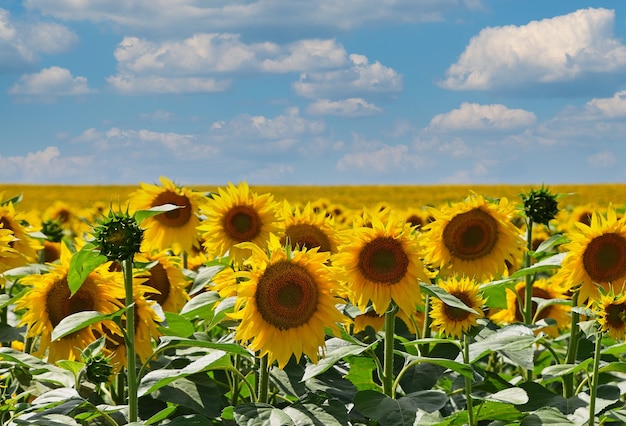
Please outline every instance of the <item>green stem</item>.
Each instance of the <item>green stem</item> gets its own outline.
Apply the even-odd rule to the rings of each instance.
[[[580,317],[579,313],[572,309],[571,314],[570,337],[566,356],[565,360],[565,364],[575,364],[580,334],[578,324]],[[563,394],[566,399],[574,396],[574,372],[563,376],[563,383],[564,385]],[[572,308],[576,308],[578,305],[578,291],[575,291],[572,295]]]
[[[525,324],[529,326],[533,325],[533,320],[532,309],[533,305],[532,301],[534,280],[532,274],[527,274],[525,277],[525,296],[524,300],[525,304],[524,309],[524,316]],[[527,268],[531,266],[531,257],[530,252],[532,249],[532,240],[533,220],[528,217],[527,224],[527,250],[524,255],[524,268]],[[533,370],[529,369],[527,372],[526,379],[530,383],[533,379]]]
[[[430,301],[430,294],[425,294],[424,310],[425,308],[422,334],[421,338],[425,339],[431,337],[431,328],[432,320],[430,317],[431,302]],[[430,347],[428,343],[419,346],[420,355],[425,357],[428,356],[429,351]]]
[[[130,258],[122,261],[122,266],[124,277],[125,294],[126,316],[126,335],[127,372],[128,402],[129,422],[136,422],[138,419],[138,387],[136,366],[135,343],[135,309],[133,289],[133,260]]]
[[[263,403],[268,403],[269,387],[269,369],[268,354],[262,356],[260,360],[259,371],[258,394],[258,402]]]
[[[393,364],[395,335],[395,317],[399,309],[397,305],[392,301],[388,309],[385,314],[384,336],[383,383],[383,393],[391,398],[395,398],[394,379],[394,368]]]
[[[468,416],[468,420],[469,426],[474,426],[475,422],[473,410],[473,400],[471,395],[472,387],[472,378],[465,376],[465,388],[466,400]],[[463,360],[466,365],[470,366],[469,357],[469,348],[470,340],[469,335],[465,334],[464,336],[463,353]]]
[[[597,332],[595,337],[596,337],[593,367],[591,378],[590,398],[589,407],[589,425],[594,426],[595,422],[595,411],[597,392],[598,385],[599,379],[599,367],[601,352],[602,332]]]

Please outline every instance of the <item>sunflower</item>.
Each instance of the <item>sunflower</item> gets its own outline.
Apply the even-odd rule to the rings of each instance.
[[[20,253],[16,250],[13,247],[15,240],[14,235],[12,231],[8,229],[4,229],[0,223],[0,272],[4,271],[9,269],[9,261],[6,259],[12,258],[19,257]]]
[[[60,263],[48,264],[49,269],[46,273],[27,276],[21,279],[22,283],[33,286],[16,304],[15,311],[25,310],[19,326],[28,325],[27,337],[39,337],[39,345],[34,354],[43,357],[48,349],[48,362],[52,363],[62,359],[80,359],[80,351],[102,334],[103,323],[108,327],[115,327],[115,323],[111,321],[94,324],[55,341],[51,341],[52,330],[67,316],[84,311],[96,311],[106,314],[113,313],[124,307],[120,300],[124,298],[124,289],[118,278],[118,274],[109,272],[105,264],[89,274],[77,292],[72,297],[68,284],[68,273],[72,254],[67,245],[62,244]]]
[[[378,314],[383,314],[388,308],[392,300],[405,312],[414,312],[417,306],[422,303],[419,282],[430,282],[430,278],[421,261],[420,247],[410,225],[401,217],[387,213],[385,223],[376,215],[372,215],[371,227],[364,226],[341,231],[338,253],[332,256],[332,268],[339,282],[344,284],[347,297],[354,305],[363,310],[370,304]]]
[[[38,261],[38,252],[42,247],[39,241],[29,235],[36,230],[29,222],[24,214],[17,212],[13,203],[10,202],[5,204],[0,205],[0,228],[11,231],[14,236],[8,245],[13,249],[10,253],[17,253],[17,255],[5,256],[2,262],[4,266],[3,270],[10,269]]]
[[[597,302],[597,309],[598,321],[601,327],[601,332],[608,332],[609,336],[617,340],[624,340],[626,336],[626,294],[622,294],[618,296],[611,294],[603,294]]]
[[[438,283],[440,287],[463,302],[468,307],[474,309],[474,313],[455,307],[450,306],[446,304],[439,298],[433,298],[430,313],[434,325],[441,333],[454,338],[459,338],[477,324],[477,319],[485,316],[481,308],[483,304],[487,301],[480,296],[478,283],[470,277],[457,278],[456,275],[445,279]]]
[[[218,188],[218,194],[213,195],[202,208],[206,218],[198,228],[204,241],[203,245],[210,255],[214,257],[221,257],[228,254],[234,264],[240,265],[242,261],[250,255],[250,249],[236,245],[243,242],[250,242],[262,247],[266,246],[270,233],[280,233],[280,222],[278,216],[277,206],[270,193],[258,195],[250,190],[247,182],[242,182],[235,186],[230,182],[226,189]]]
[[[507,308],[500,310],[489,315],[490,319],[495,323],[503,325],[519,322],[524,322],[524,315],[522,310],[525,305],[525,291],[526,285],[523,281],[516,285],[514,290],[507,288],[506,293]],[[537,302],[532,301],[532,315],[536,320],[540,320],[548,318],[555,321],[556,325],[542,328],[541,330],[553,337],[557,337],[560,330],[568,328],[570,324],[569,317],[570,306],[562,304],[552,304],[544,307],[537,313]],[[532,297],[547,300],[554,299],[565,300],[570,298],[564,291],[547,279],[543,278],[536,280],[533,284],[533,290]],[[541,331],[538,328],[536,332]]]
[[[565,234],[570,241],[564,245],[566,253],[560,269],[554,278],[569,291],[579,290],[578,302],[581,304],[589,300],[598,298],[600,286],[607,292],[611,283],[618,295],[623,292],[626,279],[626,223],[623,218],[618,220],[613,205],[608,205],[606,217],[594,210],[590,224],[576,223],[576,229]]]
[[[319,251],[334,253],[337,251],[337,241],[334,222],[332,218],[325,215],[323,211],[316,213],[308,202],[301,210],[299,206],[292,206],[285,200],[283,204],[282,215],[281,217],[284,225],[284,234],[280,241],[283,245],[288,241],[294,247],[303,247],[309,249],[319,246]]]
[[[137,273],[137,277],[145,279],[144,285],[151,287],[153,291],[146,294],[147,299],[155,301],[161,306],[164,311],[178,313],[189,299],[187,288],[190,282],[183,273],[181,267],[179,257],[170,255],[166,252],[160,252],[158,253],[140,253],[136,255],[134,259],[136,265],[144,265],[144,269]]]
[[[279,368],[283,368],[293,355],[297,361],[305,354],[312,362],[317,362],[325,346],[325,329],[329,328],[334,334],[339,332],[338,323],[345,322],[345,318],[336,307],[338,299],[332,294],[333,278],[327,266],[329,252],[318,252],[317,248],[292,250],[281,245],[278,237],[272,234],[266,251],[251,243],[242,243],[245,248],[251,251],[251,255],[245,263],[246,269],[237,273],[243,279],[238,285],[238,292],[233,317],[241,321],[236,330],[235,339],[242,342],[261,356],[267,355],[270,363],[277,361]]]
[[[196,241],[196,228],[200,222],[198,216],[199,206],[203,198],[203,195],[188,188],[178,186],[162,175],[160,179],[161,186],[143,183],[139,184],[142,188],[130,194],[130,205],[133,210],[146,210],[158,206],[168,204],[179,206],[180,208],[165,212],[146,219],[141,223],[145,230],[142,248],[143,252],[171,250],[176,254],[189,252]]]
[[[456,274],[474,277],[479,281],[501,275],[507,270],[507,261],[511,266],[517,263],[515,258],[526,246],[518,228],[510,222],[515,216],[515,206],[509,203],[506,198],[502,198],[498,203],[486,201],[483,197],[473,193],[464,201],[433,211],[434,221],[425,226],[421,235],[425,249],[424,262],[440,270],[441,277]]]

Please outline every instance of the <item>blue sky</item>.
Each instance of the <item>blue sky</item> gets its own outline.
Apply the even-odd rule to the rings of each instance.
[[[452,183],[589,183],[626,181],[626,3],[620,1],[400,0],[377,2],[366,0],[106,0],[2,0],[0,10],[0,183],[136,184],[140,182],[156,183],[161,174],[180,184],[222,184],[244,180],[251,184],[429,184]]]

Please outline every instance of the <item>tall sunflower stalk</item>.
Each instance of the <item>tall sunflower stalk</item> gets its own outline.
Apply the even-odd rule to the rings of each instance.
[[[139,252],[143,236],[143,231],[140,227],[135,217],[131,216],[127,213],[111,211],[108,216],[95,228],[95,237],[96,243],[100,250],[100,254],[105,256],[107,260],[120,262],[123,272],[125,296],[126,324],[124,336],[127,356],[127,382],[128,418],[130,423],[138,421],[138,386],[136,370],[135,333],[135,311],[133,287],[133,259],[135,254]]]

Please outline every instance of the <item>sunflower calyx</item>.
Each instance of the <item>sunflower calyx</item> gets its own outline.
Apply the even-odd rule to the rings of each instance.
[[[54,242],[59,242],[63,239],[64,233],[63,228],[58,220],[47,220],[42,223],[42,227],[41,232],[46,236],[49,241]]]
[[[101,254],[105,256],[109,260],[115,260],[120,261],[134,258],[134,254],[139,252],[143,237],[143,230],[139,225],[134,217],[129,216],[128,213],[116,212],[110,211],[108,215],[94,229],[95,238],[94,242],[99,249]]]
[[[556,195],[551,193],[548,189],[542,186],[539,190],[532,190],[527,194],[522,194],[521,196],[524,202],[524,209],[527,216],[529,218],[535,223],[548,225],[549,221],[555,218],[558,212],[558,203],[556,199]]]

